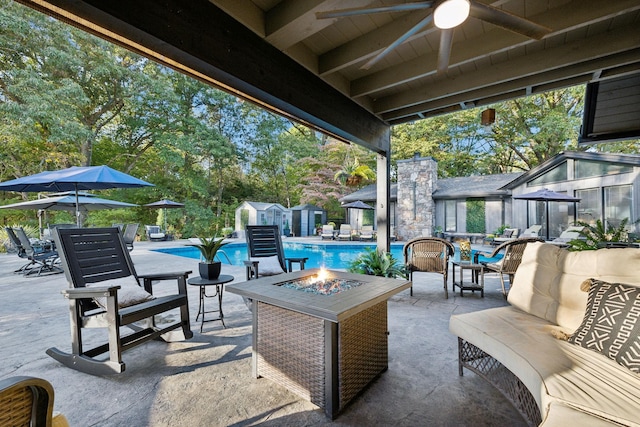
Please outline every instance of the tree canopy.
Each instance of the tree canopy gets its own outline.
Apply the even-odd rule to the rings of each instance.
[[[141,205],[165,198],[185,203],[185,208],[167,212],[170,226],[182,235],[193,236],[233,225],[234,209],[244,200],[277,202],[289,207],[309,202],[327,209],[332,220],[343,216],[338,199],[375,180],[376,155],[356,145],[339,142],[184,75],[27,8],[11,0],[0,0],[0,181],[4,181],[40,172],[74,166],[106,164],[155,184],[154,188],[105,191],[102,195]],[[575,87],[493,105],[498,119],[492,127],[480,126],[481,107],[392,127],[392,161],[409,158],[416,152],[437,159],[441,178],[529,170],[562,150],[575,149],[582,112],[584,87]],[[159,212],[143,208],[92,213],[87,225],[109,225],[113,222],[157,223]],[[637,140],[593,147],[599,151],[640,152]],[[3,211],[4,224],[23,221],[36,222],[36,212]],[[5,204],[34,196],[2,193],[0,203]]]

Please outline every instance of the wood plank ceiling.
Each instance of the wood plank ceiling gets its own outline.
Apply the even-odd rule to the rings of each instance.
[[[403,123],[448,112],[557,88],[608,78],[640,69],[640,1],[618,0],[517,0],[481,1],[550,28],[552,32],[540,40],[534,40],[470,17],[455,31],[449,69],[444,73],[436,73],[436,65],[440,30],[430,24],[368,69],[362,69],[363,65],[416,23],[431,13],[432,9],[395,13],[386,13],[318,20],[316,12],[355,7],[399,4],[403,0],[327,0],[323,1],[267,0],[210,0],[255,33],[340,91],[389,124]]]

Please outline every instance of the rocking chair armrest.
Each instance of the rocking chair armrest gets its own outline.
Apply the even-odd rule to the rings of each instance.
[[[92,287],[91,288],[83,287],[80,288],[66,289],[61,292],[68,298],[71,299],[77,299],[94,298],[102,296],[108,296],[116,294],[117,290],[121,288],[118,284],[114,286]]]
[[[292,272],[292,264],[297,263],[300,265],[300,269],[303,270],[305,269],[305,264],[308,259],[308,257],[284,257],[285,261],[287,264],[288,272]]]
[[[154,273],[150,273],[146,274],[138,275],[138,277],[144,280],[167,280],[176,279],[184,276],[185,278],[193,272],[190,270],[188,271],[170,272]]]
[[[153,294],[152,287],[152,283],[155,279],[157,281],[166,280],[177,280],[178,284],[178,289],[180,294],[187,294],[186,285],[186,280],[192,272],[191,270],[187,271],[173,272],[152,273],[140,275],[138,277],[143,280],[144,288],[147,292]]]

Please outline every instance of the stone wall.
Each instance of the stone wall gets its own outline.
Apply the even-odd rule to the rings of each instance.
[[[420,157],[417,153],[412,159],[397,161],[398,169],[397,189],[398,187],[396,214],[396,233],[398,238],[405,241],[417,237],[432,236],[435,217],[435,203],[431,195],[435,189],[437,180],[437,163],[432,157]]]

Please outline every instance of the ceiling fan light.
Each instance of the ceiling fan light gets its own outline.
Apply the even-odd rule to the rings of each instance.
[[[434,11],[433,17],[435,26],[441,29],[448,29],[456,27],[465,21],[469,15],[470,8],[470,4],[468,0],[445,0],[438,4]]]

